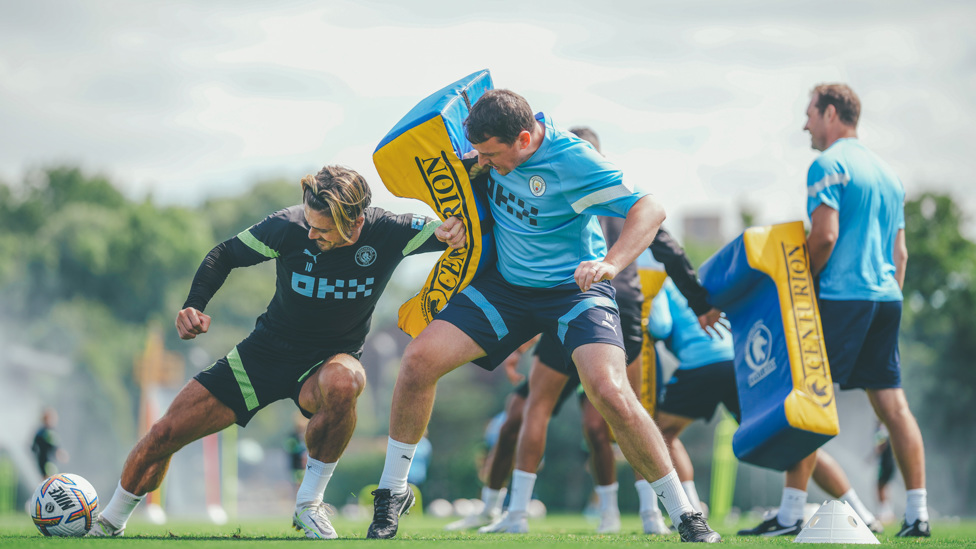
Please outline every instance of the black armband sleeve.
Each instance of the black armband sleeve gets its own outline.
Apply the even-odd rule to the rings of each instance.
[[[698,317],[712,308],[708,301],[708,293],[701,284],[697,277],[696,273],[684,251],[664,229],[660,229],[650,245],[650,249],[655,258],[664,265],[665,269],[677,288],[688,301],[689,306]]]

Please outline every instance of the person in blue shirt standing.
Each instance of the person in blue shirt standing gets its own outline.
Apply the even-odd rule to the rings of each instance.
[[[907,499],[904,523],[897,537],[929,537],[930,533],[925,484],[925,461],[922,435],[901,387],[898,335],[902,310],[902,289],[908,256],[904,228],[904,188],[892,168],[859,141],[856,129],[860,112],[860,99],[846,84],[822,84],[812,90],[805,128],[810,134],[813,149],[823,152],[810,166],[807,178],[807,207],[812,225],[808,239],[811,269],[819,284],[819,304],[825,344],[833,380],[842,390],[863,389],[880,420],[888,428],[895,457],[906,483]],[[789,469],[777,526],[790,526],[802,519],[802,508],[806,500],[806,485],[815,464],[814,454]]]
[[[557,338],[577,366],[585,393],[611,426],[628,461],[652,482],[684,540],[718,542],[721,538],[689,504],[669,458],[662,436],[628,384],[619,315],[610,280],[649,246],[666,215],[654,197],[634,190],[617,168],[583,140],[555,126],[551,118],[541,113],[534,115],[526,99],[508,90],[489,90],[473,105],[465,122],[466,137],[478,153],[478,164],[490,168],[487,186],[498,259],[496,266],[475,278],[470,285],[452,299],[406,349],[394,391],[387,457],[374,501],[374,515],[367,538],[391,538],[396,535],[399,517],[414,503],[405,481],[409,464],[431,416],[438,378],[470,361],[490,370],[502,363],[511,352],[538,333]],[[626,217],[620,237],[608,250],[596,215]],[[512,492],[510,508],[531,495]]]

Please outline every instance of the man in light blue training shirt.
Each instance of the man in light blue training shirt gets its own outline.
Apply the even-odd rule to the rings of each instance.
[[[488,191],[498,258],[497,265],[478,276],[442,310],[405,351],[394,392],[387,457],[374,500],[374,515],[367,538],[391,538],[396,535],[399,517],[414,503],[406,486],[406,469],[430,417],[439,378],[469,361],[493,370],[514,350],[540,332],[558,340],[577,366],[586,394],[610,425],[628,462],[653,484],[684,540],[716,542],[721,539],[689,503],[671,463],[662,436],[630,387],[625,372],[626,360],[618,310],[609,281],[648,247],[665,217],[663,208],[651,195],[634,191],[617,168],[580,138],[557,128],[549,116],[534,114],[525,99],[509,90],[489,90],[473,105],[465,122],[466,137],[478,154],[479,165],[489,169]],[[530,494],[513,488],[532,484],[513,481],[509,515],[519,532]],[[608,250],[596,215],[626,217],[619,239]]]
[[[898,336],[902,307],[902,293],[907,257],[904,229],[904,188],[892,169],[858,140],[856,128],[860,112],[860,100],[846,84],[821,84],[812,91],[804,129],[810,133],[813,149],[824,152],[812,163],[807,176],[807,207],[811,222],[808,243],[812,273],[819,279],[819,307],[832,378],[843,389],[864,389],[880,420],[887,426],[907,490],[905,520],[897,535],[903,537],[930,537],[926,499],[923,440],[901,387]],[[790,526],[802,517],[802,508],[806,500],[806,487],[815,459],[811,455],[788,472],[777,526]]]

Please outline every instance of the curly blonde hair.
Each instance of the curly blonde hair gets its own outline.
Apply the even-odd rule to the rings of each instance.
[[[371,190],[363,177],[354,170],[341,166],[334,165],[323,167],[315,176],[307,175],[301,179],[304,205],[323,213],[329,213],[341,237],[347,242],[351,242],[351,233],[356,222],[370,204],[371,198]]]

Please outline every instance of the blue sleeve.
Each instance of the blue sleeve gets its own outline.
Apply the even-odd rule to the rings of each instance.
[[[841,199],[849,177],[839,164],[825,159],[821,155],[809,168],[807,176],[807,191],[808,195],[807,206],[808,216],[812,214],[817,207],[822,204],[839,211]]]
[[[671,315],[669,302],[666,291],[660,291],[652,301],[651,312],[648,321],[648,330],[652,337],[658,340],[662,340],[667,339],[671,335],[673,328],[673,319]]]
[[[634,203],[648,193],[641,191],[635,191],[633,185],[625,182],[623,172],[607,159],[588,146],[581,146],[573,150],[573,155],[566,155],[557,173],[565,174],[562,188],[564,196],[574,211],[578,214],[601,215],[625,218],[627,213]]]

